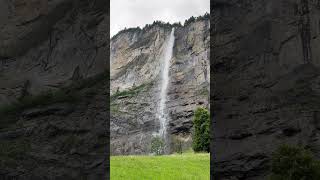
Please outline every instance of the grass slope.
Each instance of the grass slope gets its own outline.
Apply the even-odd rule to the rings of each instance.
[[[182,155],[178,154],[162,156],[111,156],[110,172],[111,178],[113,180],[209,180],[210,176],[210,155],[207,153],[186,153]]]

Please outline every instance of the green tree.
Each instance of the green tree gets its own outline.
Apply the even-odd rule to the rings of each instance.
[[[160,136],[156,136],[152,138],[151,143],[151,153],[154,153],[156,155],[162,155],[164,152],[165,145],[163,140]]]
[[[273,180],[320,180],[320,163],[314,159],[310,151],[302,148],[288,145],[282,145],[274,152],[272,156],[271,169],[272,173],[270,179]]]
[[[194,130],[193,139],[193,149],[196,153],[197,152],[203,151],[210,152],[210,119],[208,110],[207,110],[203,108],[197,108],[195,112],[194,118],[193,121]]]

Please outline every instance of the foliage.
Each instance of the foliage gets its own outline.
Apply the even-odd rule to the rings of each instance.
[[[44,106],[56,103],[65,102],[73,103],[78,101],[80,97],[79,90],[90,87],[104,80],[108,80],[108,72],[104,72],[99,74],[98,74],[89,78],[80,80],[72,83],[72,84],[61,88],[57,90],[51,90],[43,92],[37,95],[28,95],[23,97],[19,99],[14,103],[0,106],[0,121],[1,119],[0,128],[5,127],[9,124],[14,122],[10,117],[14,117],[18,113],[26,109],[40,106]]]
[[[185,25],[187,25],[195,21],[197,19],[193,16],[192,15],[189,19],[185,20],[184,26]]]
[[[114,94],[111,96],[111,100],[118,99],[116,98],[123,97],[133,97],[138,94],[143,90],[148,88],[151,87],[152,83],[151,81],[150,83],[146,83],[139,86],[135,86],[127,90],[122,91],[118,91]]]
[[[292,146],[286,145],[282,145],[273,153],[272,160],[271,168],[272,174],[270,178],[272,180],[320,180],[320,163],[314,159],[310,151],[299,147]]]
[[[140,27],[128,28],[124,28],[124,29],[119,31],[116,35],[115,35],[110,39],[112,40],[116,39],[120,34],[134,32],[145,32],[148,30],[149,30],[155,26],[163,27],[164,28],[181,27],[182,27],[181,22],[177,22],[172,24],[172,26],[169,22],[165,22],[157,20],[151,24],[147,24],[141,29]],[[206,12],[204,15],[196,17],[193,17],[193,16],[186,20],[185,19],[184,26],[185,26],[193,22],[200,20],[209,20],[210,18],[210,14]]]
[[[162,138],[158,136],[156,136],[152,138],[151,143],[151,153],[154,153],[156,155],[160,155],[164,154],[165,143],[164,142]]]
[[[110,105],[110,112],[112,113],[116,113],[114,114],[119,113],[119,108],[120,108],[118,104],[112,103]]]
[[[76,100],[76,98],[75,94],[67,94],[66,92],[58,90],[59,91],[52,91],[44,92],[38,95],[34,96],[27,96],[19,100],[15,103],[14,103],[0,107],[0,115],[4,116],[5,115],[14,114],[27,108],[33,107],[46,105],[61,102],[71,102]]]
[[[200,95],[205,96],[209,96],[210,93],[208,89],[206,88],[202,88],[200,89],[196,92]]]
[[[174,138],[173,141],[173,148],[174,152],[181,154],[183,153],[183,141],[177,137],[178,138]]]
[[[113,40],[115,39],[121,34],[129,32],[141,31],[141,28],[140,27],[126,28],[126,27],[122,30],[121,30],[110,39]]]
[[[94,85],[103,80],[107,79],[107,72],[103,72],[103,73],[97,75],[89,78],[74,82],[69,86],[65,87],[60,88],[62,89],[56,90],[51,90],[44,92],[43,92],[38,95],[31,96],[26,96],[20,99],[15,103],[9,105],[5,105],[1,107],[0,108],[0,115],[1,115],[18,112],[17,111],[32,107],[47,105],[55,103],[64,102],[74,102],[78,100],[78,96],[77,91],[84,88],[90,87]]]
[[[19,165],[19,161],[24,160],[28,158],[28,152],[32,151],[31,150],[31,146],[30,141],[26,138],[20,138],[22,139],[17,139],[11,140],[13,139],[7,140],[2,140],[0,144],[0,166],[9,167],[16,167]]]
[[[173,180],[182,179],[189,180],[193,179],[196,180],[200,179],[203,180],[210,179],[210,155],[207,153],[184,153],[180,154],[157,156],[110,156],[110,179],[125,179],[136,180],[144,179],[151,180],[149,179],[164,180]]]
[[[175,27],[182,27],[182,26],[181,22],[175,22],[177,23],[173,23],[172,26]]]
[[[143,31],[149,30],[150,29],[155,26],[157,26],[167,28],[171,28],[171,24],[168,22],[166,23],[162,21],[155,21],[151,24],[144,25],[146,26],[144,28],[143,26]]]
[[[30,151],[31,148],[30,143],[27,138],[21,138],[23,139],[13,140],[3,140],[1,144],[0,142],[0,160],[1,158],[1,157],[20,158],[20,159],[24,158],[26,153]]]
[[[11,104],[0,106],[0,128],[5,128],[14,123],[18,120],[16,115],[20,113],[24,110],[30,108],[48,105],[55,103],[64,102],[74,102],[78,100],[77,97],[76,93],[70,94],[65,93],[64,91],[59,90],[57,91],[52,91],[44,92],[38,95],[34,96],[27,96],[18,100],[17,102]]]
[[[189,19],[185,20],[184,25],[185,26],[191,24],[193,22],[201,20],[207,20],[205,19],[209,20],[210,18],[210,14],[208,13],[206,13],[202,16],[195,17],[191,16]]]
[[[207,110],[203,108],[197,108],[195,112],[195,115],[193,121],[194,128],[193,141],[193,148],[195,152],[199,152],[203,151],[206,152],[210,152],[210,121],[209,114],[208,110]]]

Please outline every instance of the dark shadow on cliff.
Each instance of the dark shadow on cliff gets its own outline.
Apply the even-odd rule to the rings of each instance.
[[[319,53],[318,48],[319,42],[318,27],[312,24],[318,22],[317,16],[320,12],[319,4],[304,0],[296,2],[270,0],[272,1],[233,1],[217,0],[211,3],[212,16],[211,21],[213,25],[211,31],[211,63],[213,92],[211,97],[214,122],[212,131],[214,135],[211,145],[213,152],[211,170],[213,176],[217,179],[264,179],[271,173],[270,166],[272,153],[281,144],[290,144],[309,147],[315,158],[319,158],[320,149],[319,138],[319,122],[320,92],[319,84],[320,80],[319,67]]]
[[[105,179],[109,177],[109,62],[109,11],[108,2],[104,0],[89,1],[83,0],[37,0],[33,1],[21,0],[2,2],[0,9],[5,18],[0,18],[0,144],[0,179]]]

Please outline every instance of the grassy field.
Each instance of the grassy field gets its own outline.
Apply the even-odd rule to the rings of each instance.
[[[186,153],[182,154],[178,154],[162,156],[111,156],[110,172],[111,180],[209,180],[210,176],[210,155],[207,153]]]

